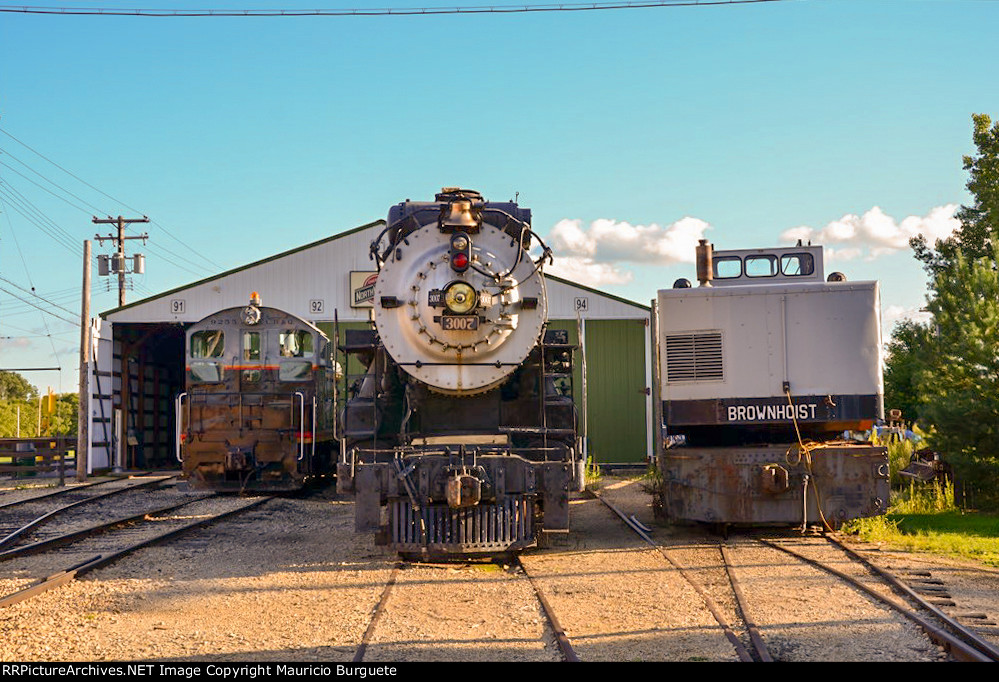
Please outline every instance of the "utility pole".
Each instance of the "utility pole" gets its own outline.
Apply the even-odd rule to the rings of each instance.
[[[114,218],[109,216],[105,219],[93,218],[93,224],[116,224],[118,228],[116,237],[112,235],[105,236],[95,235],[96,239],[103,245],[104,240],[111,240],[117,248],[111,262],[111,273],[118,273],[118,288],[119,292],[118,301],[119,308],[125,304],[125,276],[126,272],[124,246],[125,240],[132,239],[142,239],[144,244],[148,237],[147,233],[126,237],[124,233],[125,225],[133,223],[149,223],[148,217],[126,219],[121,216]],[[136,259],[136,264],[132,272],[142,272],[138,255]]]
[[[90,314],[91,282],[91,242],[85,239],[84,246],[83,291],[81,307],[81,332],[78,423],[78,435],[76,453],[76,480],[81,482],[86,481],[90,439],[89,434],[90,399],[91,393],[89,382],[90,335],[91,331]]]

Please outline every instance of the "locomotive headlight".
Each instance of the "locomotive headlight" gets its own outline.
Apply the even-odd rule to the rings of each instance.
[[[471,261],[471,241],[468,235],[460,232],[455,234],[450,238],[449,260],[452,270],[461,273],[467,270]]]
[[[449,311],[456,314],[466,314],[472,311],[475,307],[477,303],[477,294],[474,288],[470,285],[461,281],[457,281],[448,285],[444,290],[444,304]]]

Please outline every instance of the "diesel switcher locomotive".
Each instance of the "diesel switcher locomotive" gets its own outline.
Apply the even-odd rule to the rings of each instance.
[[[312,324],[289,313],[262,305],[255,292],[247,306],[220,310],[192,326],[186,333],[186,391],[176,398],[177,424],[177,457],[192,488],[220,491],[295,491],[309,480],[332,472],[334,411],[333,406],[334,370],[328,337]]]
[[[774,249],[714,251],[704,239],[697,249],[697,287],[679,279],[672,289],[660,290],[654,306],[657,330],[658,383],[664,446],[658,452],[663,508],[667,517],[716,524],[822,524],[829,528],[849,519],[884,514],[890,493],[887,450],[847,436],[870,429],[883,413],[879,287],[876,281],[849,282],[840,272],[824,277],[822,247],[806,245]]]
[[[370,247],[379,272],[374,287],[373,330],[347,331],[340,347],[366,369],[349,387],[342,416],[342,449],[337,471],[339,489],[356,491],[356,531],[375,533],[376,541],[404,555],[477,555],[516,551],[568,531],[568,495],[583,470],[578,457],[576,415],[571,393],[572,351],[566,333],[547,329],[547,303],[543,268],[551,252],[531,230],[531,211],[513,202],[488,202],[476,191],[445,187],[431,203],[406,201],[391,208],[385,229]],[[541,251],[532,258],[532,245]]]

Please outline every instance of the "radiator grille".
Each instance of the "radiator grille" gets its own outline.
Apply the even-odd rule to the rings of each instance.
[[[721,332],[694,333],[666,335],[667,382],[709,381],[724,380]]]

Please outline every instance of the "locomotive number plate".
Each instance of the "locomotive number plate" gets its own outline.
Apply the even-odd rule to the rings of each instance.
[[[478,329],[479,319],[477,315],[470,315],[468,316],[441,316],[441,323],[442,329],[446,331],[469,331]]]

